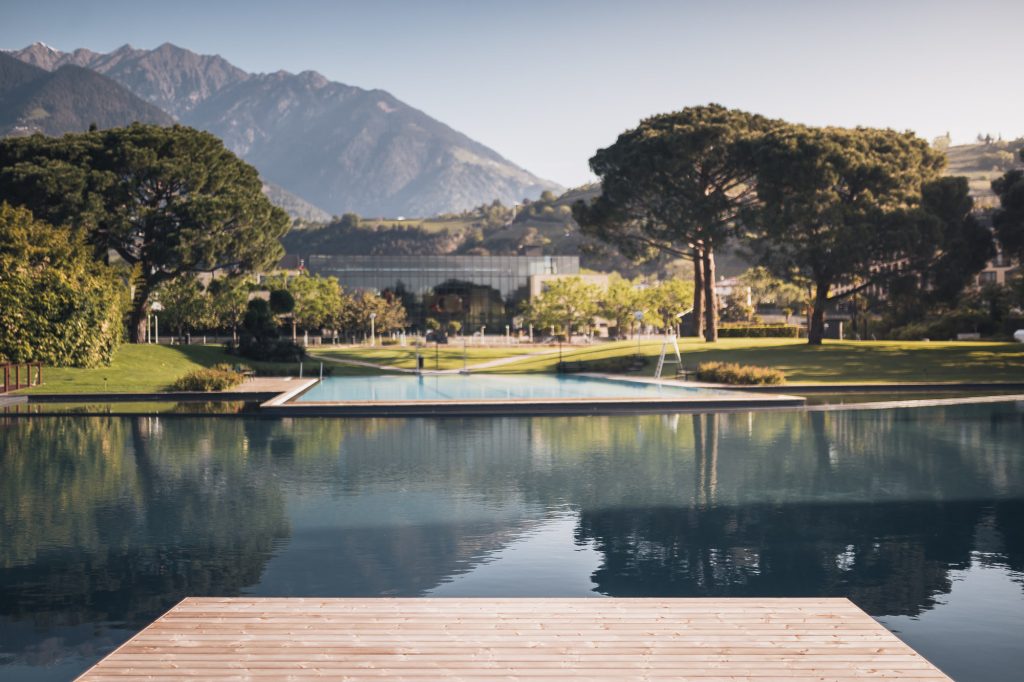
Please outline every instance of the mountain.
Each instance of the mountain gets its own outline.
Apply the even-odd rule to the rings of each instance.
[[[5,53],[0,53],[0,135],[25,135],[39,132],[50,135],[87,130],[92,123],[102,129],[126,125],[136,121],[166,125],[172,124],[173,120],[168,114],[139,98],[117,83],[91,70],[68,64],[61,66],[52,72],[20,61]]]
[[[266,180],[335,215],[351,212],[374,216],[425,215],[463,211],[498,198],[506,205],[537,197],[545,190],[562,190],[557,184],[536,177],[486,147],[381,90],[367,90],[334,82],[315,72],[248,74],[218,56],[199,55],[167,43],[153,50],[142,50],[126,45],[106,55],[81,48],[67,54],[38,43],[10,54],[25,62],[48,70],[78,65],[105,74],[140,97],[174,115],[180,122],[218,134],[234,152],[254,165]]]
[[[331,214],[279,186],[264,182],[262,190],[274,205],[282,208],[294,218],[305,223],[326,223],[332,220]]]
[[[199,55],[166,42],[153,50],[136,49],[127,44],[107,54],[99,53],[86,49],[78,49],[70,53],[63,53],[41,42],[11,53],[23,61],[47,70],[54,70],[65,65],[72,65],[90,69],[107,76],[120,83],[137,95],[181,120],[199,103],[226,86],[247,79],[249,75],[218,56]]]

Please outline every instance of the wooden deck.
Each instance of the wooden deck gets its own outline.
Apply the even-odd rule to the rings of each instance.
[[[458,680],[636,680],[659,679],[723,681],[910,679],[949,681],[948,677],[846,599],[391,599],[325,599],[187,598],[78,679],[90,682],[140,680],[211,679]]]

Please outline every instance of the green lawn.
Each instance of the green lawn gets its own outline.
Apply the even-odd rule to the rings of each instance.
[[[961,381],[996,382],[1024,381],[1024,344],[963,342],[830,342],[813,348],[802,341],[770,339],[724,339],[712,345],[688,338],[680,343],[685,366],[692,368],[702,361],[716,360],[775,367],[785,372],[789,383],[872,383],[922,381],[926,382]],[[223,362],[234,364],[239,360],[214,346],[162,346],[125,344],[117,351],[112,366],[94,369],[44,369],[44,385],[29,392],[59,393],[152,392],[166,389],[178,377],[197,368]],[[349,348],[315,352],[325,359],[333,374],[376,374],[377,370],[332,362],[347,359],[411,368],[415,366],[415,348],[389,347],[379,348]],[[562,349],[564,360],[597,360],[637,353],[635,340]],[[492,348],[469,347],[466,351],[470,368],[485,361],[543,351],[543,347],[515,346]],[[554,353],[526,358],[490,370],[496,372],[553,372],[560,356]],[[438,348],[441,370],[463,367],[463,347],[458,343]],[[643,342],[640,351],[650,359],[645,373],[651,375],[661,347],[660,340]],[[297,373],[296,367],[246,362],[260,370],[276,369],[276,373]],[[435,349],[431,346],[423,351],[426,369],[435,369]],[[318,370],[319,359],[310,359],[305,366],[310,376]],[[674,370],[670,365],[665,374],[670,377]]]
[[[684,365],[694,369],[699,362],[714,360],[775,367],[784,371],[790,383],[840,382],[845,383],[974,381],[985,382],[1024,381],[1024,344],[975,342],[829,342],[817,347],[809,346],[805,341],[773,339],[724,339],[710,345],[692,338],[680,342]],[[379,349],[349,348],[321,353],[324,357],[358,360],[410,368],[415,367],[415,349],[388,347]],[[562,355],[566,361],[580,360],[590,361],[635,354],[638,347],[634,340],[581,347],[564,347]],[[560,357],[555,353],[537,356],[494,368],[492,372],[553,372]],[[469,367],[484,361],[534,352],[539,349],[529,346],[493,348],[468,348]],[[462,367],[462,347],[457,344],[440,348],[440,369]],[[662,341],[645,341],[639,348],[650,360],[645,374],[652,375]],[[434,369],[434,351],[433,347],[423,350],[427,369]],[[670,365],[665,375],[675,371]]]
[[[110,366],[91,369],[67,368],[43,368],[43,386],[21,391],[21,393],[112,393],[116,392],[147,393],[165,390],[179,377],[194,370],[219,363],[244,364],[266,373],[298,375],[298,365],[255,362],[228,355],[218,346],[172,346],[125,344],[117,350]],[[333,374],[377,374],[375,370],[341,365],[331,365]],[[310,360],[305,363],[305,370],[309,376],[317,372],[319,361]]]
[[[939,342],[875,342],[837,341],[814,347],[804,341],[772,339],[724,339],[710,345],[691,338],[680,343],[684,366],[692,368],[705,361],[723,361],[774,367],[785,371],[788,383],[812,383],[825,382],[848,383],[973,381],[986,382],[1024,381],[1024,344],[1015,343]],[[576,350],[566,360],[599,359],[619,354],[636,352],[636,342],[623,342]],[[532,359],[500,367],[494,371],[515,372],[552,370],[558,356]],[[661,342],[647,342],[642,345],[642,352],[651,360],[645,372],[653,375],[655,361],[661,349]]]

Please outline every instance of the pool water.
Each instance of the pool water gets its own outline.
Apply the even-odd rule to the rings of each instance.
[[[724,391],[702,388],[562,375],[544,375],[445,374],[418,376],[414,375],[327,377],[298,398],[298,402],[377,401],[412,401],[505,400],[540,399],[637,398],[696,397],[729,394]]]
[[[682,415],[412,419],[293,419],[132,416],[0,418],[0,680],[66,680],[78,674],[187,595],[340,596],[847,596],[957,680],[1018,680],[1024,659],[1024,402],[951,407],[823,412],[785,411]]]

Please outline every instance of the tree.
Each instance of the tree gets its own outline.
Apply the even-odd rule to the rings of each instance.
[[[243,321],[247,308],[251,286],[247,278],[243,276],[233,276],[213,279],[207,289],[211,297],[210,304],[212,318],[215,326],[220,329],[231,330],[233,341],[237,341],[237,332]]]
[[[778,276],[807,279],[813,288],[808,335],[810,345],[823,342],[825,309],[833,302],[885,281],[922,244],[907,239],[905,214],[920,204],[923,184],[937,177],[945,158],[912,133],[899,133],[891,130],[818,128],[793,125],[770,130],[757,141],[757,204],[746,209],[747,224],[760,226],[762,259]]]
[[[528,303],[525,310],[525,316],[535,327],[561,327],[566,335],[566,340],[571,340],[573,330],[579,326],[589,324],[598,312],[598,302],[601,296],[601,289],[596,285],[585,282],[582,278],[574,276],[558,278],[546,282],[544,291],[536,298]]]
[[[324,277],[303,273],[296,277],[286,278],[280,276],[267,279],[266,285],[272,288],[271,299],[271,307],[273,308],[274,294],[291,296],[293,302],[288,312],[292,313],[294,322],[306,331],[338,327],[341,317],[343,293],[337,279],[333,277]]]
[[[615,325],[617,338],[626,338],[635,323],[635,313],[642,308],[642,293],[638,287],[638,283],[624,278],[614,273],[609,276],[609,283],[600,301],[599,314]]]
[[[657,327],[664,329],[669,329],[677,327],[680,319],[683,314],[693,309],[695,295],[694,284],[681,279],[674,278],[661,281],[644,292],[647,310],[651,313],[650,323]]]
[[[1019,260],[1024,261],[1024,170],[1011,170],[992,182],[992,189],[999,198],[1001,207],[993,217],[993,224],[1001,246],[1006,253],[1011,254]],[[1019,153],[1024,161],[1024,149]]]
[[[38,135],[0,141],[0,199],[29,208],[51,224],[66,226],[84,233],[102,257],[112,250],[136,272],[129,328],[133,341],[141,341],[145,332],[145,315],[150,296],[160,284],[187,273],[216,271],[243,272],[271,265],[284,253],[278,240],[287,231],[290,219],[261,193],[262,183],[255,169],[231,153],[215,135],[181,126],[165,127],[135,124],[129,127],[49,138]]]
[[[184,274],[162,284],[156,293],[164,310],[160,314],[163,321],[169,329],[173,330],[180,336],[204,326],[210,321],[211,313],[210,300],[198,279],[190,274]]]
[[[622,134],[612,146],[598,151],[590,161],[591,170],[601,178],[602,193],[589,204],[577,202],[573,213],[585,233],[619,247],[629,258],[648,259],[662,253],[694,260],[695,310],[699,336],[701,319],[707,341],[717,340],[717,303],[715,291],[715,249],[737,234],[739,213],[754,199],[753,184],[752,141],[774,123],[762,117],[712,104],[648,118],[635,129]]]
[[[38,361],[57,366],[95,367],[109,362],[122,337],[122,317],[126,301],[126,292],[115,269],[94,261],[87,246],[80,236],[67,229],[54,227],[34,219],[30,211],[0,202],[0,350],[0,358],[18,362]]]
[[[406,310],[399,300],[391,295],[382,295],[369,291],[361,291],[351,295],[343,295],[340,316],[341,327],[356,333],[369,334],[371,329],[371,314],[373,314],[373,329],[379,334],[404,329],[408,323]]]
[[[798,286],[790,282],[776,277],[764,266],[755,266],[745,271],[738,276],[738,282],[749,290],[753,305],[771,304],[783,308],[793,308],[805,302],[806,298],[805,292]]]

